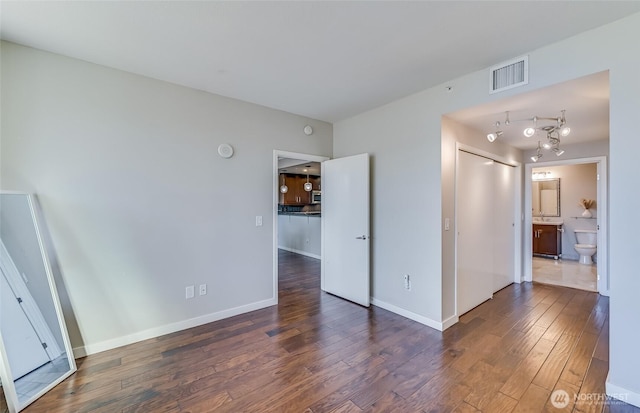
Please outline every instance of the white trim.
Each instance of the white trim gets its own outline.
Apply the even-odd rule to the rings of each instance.
[[[448,318],[442,321],[442,330],[440,331],[443,331],[447,329],[455,324],[459,321],[459,319],[458,315],[453,315]]]
[[[640,408],[640,393],[635,392],[614,384],[609,381],[608,375],[605,384],[605,391],[607,395],[616,399],[621,400],[626,403]],[[623,395],[626,396],[623,398],[615,397]]]
[[[453,316],[442,322],[439,322],[429,318],[410,311],[371,297],[370,300],[371,304],[414,321],[440,331],[443,331],[459,321],[457,316]]]
[[[605,155],[592,157],[571,159],[549,162],[529,163],[525,164],[524,212],[524,230],[523,234],[524,280],[532,282],[532,216],[531,182],[532,168],[574,165],[596,163],[599,176],[597,183],[597,198],[598,216],[597,223],[599,227],[598,234],[598,252],[597,269],[600,279],[597,283],[598,292],[602,295],[609,296],[609,283],[610,277],[608,269],[609,246],[608,225],[608,191],[607,159]]]
[[[280,246],[278,246],[278,250],[279,249],[290,252],[309,257],[317,259],[321,259],[321,256],[316,254],[311,253],[301,250]]]
[[[231,317],[275,305],[278,303],[272,298],[269,299],[201,316],[145,330],[128,335],[100,342],[79,347],[73,348],[74,357],[78,358],[104,351],[127,345],[141,341],[184,330]]]

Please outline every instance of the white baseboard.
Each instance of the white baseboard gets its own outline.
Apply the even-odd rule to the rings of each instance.
[[[447,329],[455,324],[459,321],[459,317],[457,315],[453,315],[443,321],[442,323],[443,327],[442,331],[446,330]]]
[[[440,331],[444,331],[444,330],[457,322],[457,316],[454,316],[448,319],[443,322],[439,322],[407,310],[371,297],[371,304],[389,311],[407,318],[422,324]],[[455,317],[455,322],[451,319]]]
[[[640,393],[634,392],[622,387],[618,386],[614,384],[609,381],[608,375],[605,384],[606,394],[611,397],[622,401],[626,403],[640,408]]]
[[[278,249],[282,249],[282,250],[298,254],[317,259],[321,259],[321,256],[308,252],[291,248],[286,247],[278,246]]]
[[[205,315],[173,323],[145,330],[128,335],[88,345],[73,348],[74,358],[78,358],[130,344],[183,330],[220,320],[271,306],[278,304],[275,298],[270,299],[261,301]]]

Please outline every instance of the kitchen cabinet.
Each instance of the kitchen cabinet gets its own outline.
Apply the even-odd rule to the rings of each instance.
[[[279,203],[283,205],[305,205],[311,203],[311,193],[304,190],[304,185],[306,182],[306,176],[289,174],[280,174],[279,182],[282,184],[283,178],[288,188],[288,192],[284,193],[279,192]]]
[[[317,191],[321,190],[321,177],[317,176],[313,176],[311,177],[310,178],[310,182],[312,183],[314,192],[315,191]]]
[[[557,259],[562,256],[562,245],[561,241],[562,225],[533,224],[533,254],[550,257]]]

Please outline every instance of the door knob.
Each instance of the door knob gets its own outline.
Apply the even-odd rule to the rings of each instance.
[[[367,239],[367,236],[365,235],[361,235],[363,236],[356,237],[356,239],[365,240]]]

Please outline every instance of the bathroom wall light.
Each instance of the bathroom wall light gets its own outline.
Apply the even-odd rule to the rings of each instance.
[[[532,172],[532,180],[540,180],[549,179],[553,177],[553,176],[552,172],[548,171],[540,171],[538,172]]]

